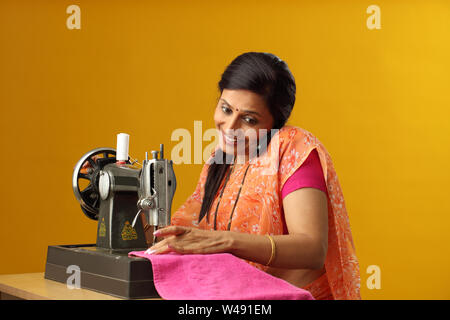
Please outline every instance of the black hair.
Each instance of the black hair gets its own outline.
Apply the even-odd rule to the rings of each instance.
[[[270,53],[256,52],[247,52],[236,57],[227,67],[223,73],[218,84],[218,88],[221,94],[224,89],[235,90],[248,90],[253,92],[262,96],[274,120],[272,129],[280,129],[284,126],[290,115],[295,102],[296,87],[295,80],[286,63],[275,55]],[[220,161],[215,161],[209,165],[207,177],[204,188],[204,195],[201,208],[199,215],[199,223],[205,215],[209,223],[209,212],[216,195],[230,165],[226,160],[227,154],[218,148],[215,155],[215,159]],[[267,145],[270,141],[270,133],[267,134]]]

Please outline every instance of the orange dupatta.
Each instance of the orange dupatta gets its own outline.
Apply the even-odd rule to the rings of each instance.
[[[352,238],[349,221],[340,185],[329,154],[317,138],[307,131],[301,128],[290,126],[285,126],[274,135],[265,153],[251,160],[245,165],[231,174],[221,198],[217,213],[217,230],[226,230],[231,220],[231,231],[262,235],[280,235],[285,233],[286,228],[283,215],[281,192],[283,186],[286,181],[301,165],[313,149],[317,149],[328,190],[328,249],[325,264],[326,273],[304,288],[316,297],[330,291],[333,299],[360,299],[360,284],[359,267]],[[211,207],[209,223],[204,219],[198,224],[198,218],[204,193],[204,186],[211,157],[209,161],[204,165],[195,191],[177,211],[172,215],[171,224],[193,227],[209,230],[214,230],[214,214],[219,200],[217,195]],[[239,198],[232,217],[230,217],[247,165],[249,168]],[[267,272],[268,267],[253,262],[247,261],[254,266]]]

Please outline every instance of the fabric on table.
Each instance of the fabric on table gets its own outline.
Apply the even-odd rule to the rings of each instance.
[[[154,282],[156,290],[163,299],[174,300],[314,300],[313,296],[307,291],[296,287],[283,280],[270,275],[252,266],[231,254],[226,253],[214,254],[188,254],[184,255],[175,253],[161,254],[148,254],[143,251],[134,251],[129,253],[129,256],[143,257],[149,259],[152,266]]]

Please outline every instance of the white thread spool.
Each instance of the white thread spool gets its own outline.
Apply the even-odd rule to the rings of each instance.
[[[121,133],[117,134],[117,140],[116,157],[116,161],[127,161],[128,159],[129,145],[129,135],[125,133]]]

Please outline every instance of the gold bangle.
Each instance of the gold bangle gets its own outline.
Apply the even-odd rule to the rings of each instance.
[[[271,243],[271,256],[269,260],[266,265],[266,266],[270,266],[270,265],[273,261],[275,256],[276,250],[276,248],[274,240],[271,235],[266,235],[269,239]]]

